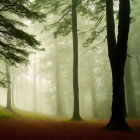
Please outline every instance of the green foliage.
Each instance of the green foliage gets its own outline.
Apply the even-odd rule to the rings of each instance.
[[[38,8],[41,12],[41,10],[45,11],[46,14],[49,15],[53,14],[55,18],[58,18],[52,24],[47,27],[45,25],[45,29],[46,31],[51,29],[54,27],[55,30],[53,31],[54,35],[55,39],[56,38],[59,36],[65,36],[71,33],[72,27],[72,18],[71,20],[72,8],[71,1],[65,0],[60,0],[62,1],[56,0],[58,1],[52,0],[47,0],[49,1],[42,0],[44,1],[35,0],[35,6],[33,7]],[[86,36],[86,39],[83,45],[85,47],[87,47],[95,41],[100,34],[104,33],[105,29],[105,6],[105,0],[99,0],[101,1],[95,0],[86,0],[88,1],[79,0],[77,3],[77,12],[80,16],[85,17],[84,21],[85,20],[93,21],[93,27],[89,30],[82,34]],[[80,33],[80,29],[78,29],[79,34]],[[102,24],[102,26],[99,25]],[[88,31],[88,35],[87,33]]]
[[[84,32],[82,32],[82,35],[85,36],[86,39],[84,43],[83,44],[84,47],[88,47],[91,44],[97,39],[101,36],[104,35],[103,40],[100,41],[103,42],[107,36],[103,34],[106,34],[106,25],[105,18],[106,0],[78,0],[77,5],[78,3],[77,9],[77,13],[81,16],[86,18],[83,20],[88,20],[93,22],[93,26],[91,28]],[[68,35],[71,31],[72,28],[70,27],[72,26],[71,19],[71,1],[65,0],[60,0],[62,1],[56,0],[50,0],[44,1],[46,0],[41,1],[39,0],[35,0],[35,3],[34,8],[38,8],[41,12],[42,9],[47,15],[52,14],[55,16],[56,15],[57,20],[54,21],[51,25],[46,28],[46,25],[44,30],[52,29],[54,26],[55,31],[54,32],[54,36],[55,38],[59,36],[64,36]],[[116,16],[116,18],[118,14],[118,10],[116,9],[115,8],[114,13]],[[117,4],[118,6],[118,1],[116,0],[114,0],[115,7]],[[79,34],[80,33],[80,29],[78,29]]]
[[[35,4],[32,7],[36,9],[36,8],[41,11],[41,10],[45,13],[47,14],[45,15],[55,15],[53,16],[57,19],[55,19],[54,23],[53,23],[46,28],[46,25],[44,30],[47,30],[45,31],[52,29],[54,27],[55,27],[54,36],[56,39],[59,36],[64,36],[68,35],[71,31],[72,22],[71,21],[71,1],[67,0],[61,0],[63,1],[55,0],[47,0],[49,1],[42,0],[44,1],[35,0]]]
[[[4,73],[0,71],[0,80],[1,78],[0,82],[0,86],[4,88],[6,88],[7,80],[7,75]]]
[[[81,34],[84,35],[86,36],[86,39],[84,43],[83,44],[84,47],[88,47],[91,44],[97,39],[99,39],[99,36],[101,36],[103,32],[104,34],[105,28],[105,24],[104,20],[105,14],[105,0],[101,0],[99,1],[96,0],[92,1],[88,1],[84,2],[78,6],[80,7],[79,9],[81,10],[78,10],[81,16],[85,16],[89,20],[93,22],[93,26],[89,29]]]
[[[71,17],[69,17],[65,18],[62,22],[59,22],[56,26],[56,31],[54,32],[54,36],[56,39],[59,35],[64,36],[68,35],[71,31],[72,26],[71,28],[72,21]]]
[[[33,35],[31,35],[20,29],[20,27],[26,27],[26,25],[21,21],[21,17],[23,19],[36,21],[36,20],[40,22],[45,18],[44,14],[42,14],[40,13],[29,9],[30,3],[29,0],[23,1],[25,0],[1,0],[0,7],[0,59],[4,60],[4,61],[8,62],[12,65],[22,64],[26,64],[29,62],[28,59],[29,54],[34,50],[41,50],[38,46],[40,45],[39,41],[37,41]],[[1,79],[0,85],[4,87],[5,87],[5,81],[4,83]],[[12,18],[8,18],[10,17],[14,17],[14,19]]]
[[[9,11],[9,12],[14,14],[22,18],[25,18],[33,20],[40,20],[46,16],[44,15],[34,11],[32,11],[26,7],[29,6],[29,0],[24,1],[26,0],[1,0],[0,7],[1,7],[0,12],[4,12]]]

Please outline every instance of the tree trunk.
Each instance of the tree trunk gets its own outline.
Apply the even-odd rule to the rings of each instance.
[[[33,109],[36,113],[36,54],[34,54],[33,60],[34,58],[33,63]]]
[[[130,129],[125,120],[126,113],[125,100],[124,80],[124,70],[126,55],[127,49],[127,45],[129,29],[129,23],[130,5],[129,0],[120,0],[119,7],[119,15],[118,34],[118,39],[116,44],[115,31],[114,15],[113,6],[113,0],[106,0],[106,6],[107,26],[107,35],[108,49],[109,57],[112,73],[112,80],[113,92],[112,111],[112,115],[109,122],[109,123],[104,127],[108,129],[127,130],[125,131],[130,130]]]
[[[88,70],[89,76],[89,82],[91,89],[92,102],[93,106],[93,116],[95,117],[99,116],[97,115],[96,104],[97,104],[96,101],[96,93],[95,86],[95,82],[93,78],[92,66],[91,59],[91,54],[89,54],[89,69],[88,67],[89,72]]]
[[[6,61],[6,68],[7,82],[7,104],[6,109],[11,110],[12,110],[11,105],[11,82],[10,71],[10,67],[8,63]]]
[[[136,109],[135,93],[133,86],[131,71],[130,64],[130,58],[127,58],[125,69],[125,85],[126,89],[125,87],[126,91],[127,107],[128,117],[135,117],[137,116]]]
[[[77,26],[77,9],[76,11],[77,7],[77,0],[72,0],[72,26],[73,42],[73,83],[74,99],[74,110],[72,118],[74,120],[81,120],[79,108],[79,92],[78,77],[78,41]]]
[[[15,89],[14,91],[15,85],[15,76],[14,67],[13,69],[12,82],[12,108],[16,107],[15,106],[14,101],[14,95]]]
[[[57,110],[56,115],[61,116],[63,115],[62,104],[61,96],[60,85],[59,70],[59,60],[58,53],[59,55],[58,49],[59,45],[57,41],[56,40],[55,49],[55,54],[56,58],[55,58],[56,72],[56,102]]]

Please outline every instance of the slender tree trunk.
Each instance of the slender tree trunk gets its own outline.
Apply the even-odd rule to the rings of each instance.
[[[15,89],[14,91],[15,87],[15,76],[14,67],[13,69],[12,82],[12,107],[14,108],[15,107],[14,100],[14,95]]]
[[[89,56],[89,66],[88,71],[89,69],[88,73],[89,71],[89,79],[90,81],[89,82],[91,89],[92,100],[93,108],[93,116],[96,117],[97,117],[96,103],[96,96],[95,83],[93,77],[92,67],[91,58],[91,54],[89,54],[90,58]]]
[[[10,71],[10,67],[8,63],[6,61],[6,67],[7,81],[7,104],[6,109],[11,110],[12,110],[11,105],[11,82]]]
[[[56,72],[56,101],[57,111],[56,115],[61,116],[63,115],[62,104],[61,96],[60,85],[59,70],[59,60],[58,53],[59,55],[58,49],[59,45],[57,41],[56,40],[55,49],[55,54],[56,58],[55,58]]]
[[[126,55],[127,49],[127,45],[129,29],[129,23],[130,5],[129,0],[120,0],[119,7],[119,15],[118,34],[118,39],[116,44],[115,31],[114,15],[113,6],[113,0],[106,0],[106,6],[107,26],[107,35],[108,49],[109,57],[112,73],[112,80],[113,92],[112,111],[112,115],[109,122],[105,127],[105,128],[110,129],[126,130],[130,130],[125,120],[126,113],[125,100],[124,80],[124,70]]]
[[[135,117],[137,116],[136,109],[135,93],[133,86],[131,71],[130,64],[130,58],[127,58],[125,69],[125,85],[126,89],[125,87],[126,91],[127,107],[128,117]]]
[[[42,102],[42,83],[41,76],[39,76],[39,82],[40,80],[39,85],[39,111],[41,114],[42,111],[42,107],[41,109],[42,105],[41,106]]]
[[[34,57],[33,68],[33,110],[36,111],[36,54],[34,54],[34,55],[33,59]]]
[[[79,108],[79,92],[78,77],[78,41],[77,26],[77,9],[76,11],[77,7],[77,0],[72,0],[72,26],[73,42],[73,83],[74,99],[74,110],[72,118],[74,120],[81,120]]]

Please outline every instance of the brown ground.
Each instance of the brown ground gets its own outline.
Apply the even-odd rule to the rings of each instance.
[[[0,140],[140,140],[140,120],[132,119],[134,120],[128,120],[129,125],[133,128],[134,132],[127,132],[111,131],[102,129],[102,128],[107,122],[106,120],[102,120],[98,119],[98,120],[92,122],[90,121],[74,122],[64,121],[47,121],[41,120],[21,119],[5,119],[1,118],[0,121]]]

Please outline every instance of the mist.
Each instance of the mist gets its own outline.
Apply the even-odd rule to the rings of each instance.
[[[10,70],[11,83],[12,103],[12,107],[28,111],[32,111],[50,115],[71,117],[73,110],[73,94],[72,79],[73,81],[72,72],[73,62],[72,41],[71,34],[67,36],[63,37],[59,37],[55,39],[51,30],[47,32],[45,31],[42,32],[43,28],[46,23],[35,23],[24,21],[28,27],[24,28],[27,32],[36,35],[37,39],[41,42],[41,47],[45,48],[45,51],[41,52],[34,52],[29,56],[29,65],[22,65],[17,67],[9,66]],[[79,35],[79,78],[80,113],[83,118],[100,118],[109,117],[111,113],[112,92],[111,77],[111,71],[107,54],[107,50],[106,41],[102,43],[97,46],[96,45],[101,39],[97,39],[90,47],[84,48],[82,44],[84,39],[82,35]],[[131,108],[135,107],[135,115],[139,116],[140,112],[139,105],[140,107],[139,94],[140,71],[139,52],[139,32],[135,32],[138,28],[139,24],[139,2],[135,5],[131,14],[135,20],[131,24],[128,47],[129,46],[127,61],[125,74],[127,75],[128,71],[132,74],[129,74],[132,84],[130,88],[132,88],[134,101],[130,102],[130,101],[127,97],[125,102],[131,104]],[[85,21],[85,19],[81,17],[78,17],[79,29],[82,32],[89,29],[91,27],[90,23],[90,19]],[[7,89],[0,87],[0,103],[2,106],[6,106],[7,100]],[[6,69],[5,63],[1,60],[1,71],[5,73]],[[55,16],[48,21],[51,23],[55,20]],[[126,98],[127,96],[127,92],[126,88]]]
[[[135,124],[139,121],[140,113],[140,85],[140,48],[139,50],[140,40],[139,38],[140,34],[139,28],[140,20],[140,2],[137,0],[129,2],[129,0],[124,4],[119,1],[100,1],[78,1],[74,0],[50,1],[28,0],[27,2],[15,0],[14,5],[10,5],[10,9],[7,9],[8,3],[14,3],[10,0],[6,2],[2,0],[0,7],[0,94],[0,118],[8,118],[12,117],[2,112],[14,114],[14,118],[22,119],[35,117],[47,120],[60,121],[75,121],[81,125],[81,121],[85,121],[85,126],[91,126],[86,121],[101,123],[94,127],[98,129],[110,118],[109,123],[104,128],[111,130],[118,130],[129,131],[131,130],[126,121],[127,119],[130,124]],[[38,121],[37,127],[41,125]],[[29,114],[34,116],[28,117]],[[42,126],[45,126],[46,121]]]

